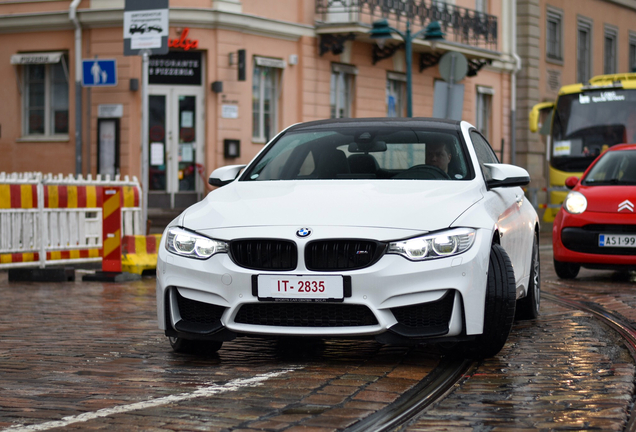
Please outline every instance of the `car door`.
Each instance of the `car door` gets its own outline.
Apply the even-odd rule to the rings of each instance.
[[[523,228],[520,210],[524,197],[523,190],[519,187],[501,187],[488,190],[486,197],[490,210],[494,212],[497,219],[497,225],[500,236],[500,243],[508,253],[513,265],[517,286],[526,273],[526,260],[524,256],[524,246],[527,242],[524,238],[522,232]],[[490,174],[489,169],[484,167],[484,163],[500,163],[495,153],[485,138],[476,130],[472,130],[470,134],[485,182],[489,180]]]

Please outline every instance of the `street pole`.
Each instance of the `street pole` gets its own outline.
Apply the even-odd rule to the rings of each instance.
[[[386,18],[373,22],[373,27],[370,33],[372,39],[376,39],[381,48],[386,39],[391,38],[392,33],[399,35],[403,40],[405,45],[406,79],[406,93],[407,117],[413,117],[412,104],[412,41],[424,34],[424,39],[432,42],[433,49],[436,42],[445,38],[438,22],[432,22],[424,29],[420,30],[414,34],[411,34],[410,21],[406,20],[406,32],[402,33],[397,29],[389,26]]]
[[[447,89],[446,118],[449,119],[451,118],[452,108],[451,103],[453,91],[452,91],[454,83],[455,67],[455,56],[451,54],[451,60],[450,75],[448,84]]]
[[[142,55],[142,90],[141,94],[142,100],[142,128],[141,135],[142,139],[141,172],[141,180],[143,199],[142,198],[141,220],[142,228],[144,236],[148,234],[148,229],[147,224],[148,216],[147,212],[148,206],[149,167],[149,139],[148,128],[149,124],[148,101],[148,74],[149,50],[143,50]]]
[[[407,113],[407,117],[410,118],[413,116],[412,109],[412,41],[410,27],[410,21],[407,20],[406,27],[406,33],[404,37],[405,45],[406,67],[406,71]]]

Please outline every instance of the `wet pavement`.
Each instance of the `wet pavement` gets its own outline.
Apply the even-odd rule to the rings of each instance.
[[[114,284],[92,282],[40,283],[8,283],[6,272],[0,274],[0,430],[132,430],[155,431],[193,430],[274,431],[341,431],[397,400],[444,360],[431,348],[386,347],[366,340],[307,342],[241,338],[223,345],[219,353],[196,356],[174,354],[156,324],[154,277],[137,282]],[[582,430],[627,430],[634,397],[635,362],[617,334],[586,312],[574,310],[544,299],[539,320],[516,322],[506,346],[498,356],[479,363],[438,403],[432,405],[401,430],[413,431]],[[543,290],[557,296],[592,301],[636,323],[636,281],[616,273],[583,270],[577,279],[565,282],[558,279],[552,269],[550,248],[544,232],[541,249]]]

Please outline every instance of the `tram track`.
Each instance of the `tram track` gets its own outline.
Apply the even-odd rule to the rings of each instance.
[[[596,303],[587,301],[571,299],[559,296],[549,293],[542,292],[543,298],[563,306],[589,313],[602,322],[617,332],[623,339],[627,348],[630,352],[632,357],[636,362],[636,331],[629,320],[619,314],[608,310]],[[625,428],[626,432],[636,432],[636,417],[633,412],[630,415],[629,420]]]
[[[394,430],[410,421],[422,412],[427,407],[443,399],[450,390],[462,379],[476,369],[478,362],[468,359],[444,359],[441,363],[426,376],[422,381],[402,395],[395,401],[383,409],[365,418],[359,422],[345,429],[344,432],[381,432]]]
[[[469,359],[444,359],[434,370],[415,386],[406,392],[390,405],[344,430],[344,432],[383,432],[395,430],[405,425],[418,416],[428,407],[440,401],[464,378],[473,374],[480,363]],[[542,292],[542,298],[569,308],[587,312],[617,332],[622,338],[635,361],[636,361],[636,331],[629,320],[612,311],[607,310],[597,303],[558,296],[550,293]],[[631,416],[624,431],[636,432],[636,416]]]
[[[547,300],[551,301],[564,306],[580,310],[591,314],[613,329],[618,332],[625,341],[627,347],[636,362],[636,331],[633,327],[630,321],[618,314],[608,310],[596,303],[587,301],[570,299],[552,294],[543,292],[542,297]]]

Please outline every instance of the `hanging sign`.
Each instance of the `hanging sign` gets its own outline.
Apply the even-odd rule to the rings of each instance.
[[[168,0],[125,0],[124,19],[124,55],[128,56],[133,55],[139,55],[142,50],[149,50],[151,54],[165,54],[168,50],[169,16],[169,4]]]

